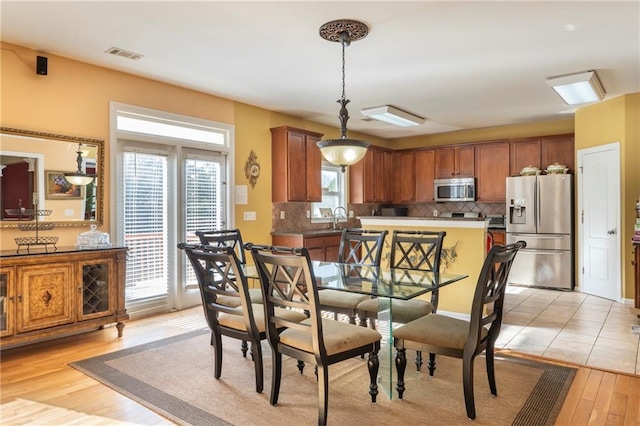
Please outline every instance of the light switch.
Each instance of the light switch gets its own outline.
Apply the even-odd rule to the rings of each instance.
[[[310,210],[306,210],[306,218],[310,218],[311,217],[311,213]]]
[[[247,221],[255,221],[256,219],[256,212],[254,211],[245,211],[244,214],[244,220]]]
[[[353,218],[354,216],[354,211],[349,211],[349,218]]]

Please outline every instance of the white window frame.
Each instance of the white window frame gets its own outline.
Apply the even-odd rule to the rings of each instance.
[[[340,193],[339,198],[340,200],[339,205],[347,210],[348,192],[348,173],[342,171],[340,166],[337,166],[327,162],[323,161],[322,166],[322,170],[329,170],[338,172],[338,173],[341,178],[339,184],[341,188],[338,192]],[[311,203],[310,210],[311,208],[311,223],[333,223],[333,217],[325,217],[313,216],[318,205],[323,203]],[[337,222],[347,222],[348,218],[346,217],[341,217]],[[325,193],[324,187],[322,192]],[[344,212],[342,212],[343,216]]]
[[[190,148],[217,152],[227,157],[225,178],[226,185],[224,199],[226,204],[225,221],[228,228],[235,229],[235,200],[233,188],[235,188],[235,129],[234,125],[192,117],[111,101],[110,106],[109,175],[110,219],[111,241],[117,244],[122,241],[123,236],[119,235],[118,218],[118,171],[121,166],[118,154],[119,141],[124,139],[143,144],[148,143],[165,145],[169,151],[173,151],[177,158],[182,158],[183,150]],[[199,130],[215,131],[224,134],[225,143],[221,144],[199,140],[179,139],[130,131],[118,131],[118,116],[142,117],[146,120],[155,121],[161,124],[173,124]],[[196,299],[188,295],[185,296],[178,286],[175,292],[177,300],[169,300],[170,307],[162,304],[145,308],[143,315],[191,306]],[[169,224],[169,231],[173,238],[182,238],[179,224],[183,222],[184,210],[174,207],[170,215],[176,219]],[[170,279],[174,281],[176,286],[184,275],[184,271],[177,268],[180,263],[177,256],[183,253],[175,249],[168,260],[171,264],[173,273]],[[170,187],[177,188],[178,177],[183,171],[180,161],[177,169],[170,173]],[[128,305],[126,309],[135,308]],[[182,297],[187,297],[183,302]],[[181,204],[186,200],[180,200]],[[197,300],[199,304],[199,294]]]

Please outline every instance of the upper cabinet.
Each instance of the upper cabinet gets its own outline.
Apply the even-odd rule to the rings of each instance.
[[[541,141],[541,169],[546,169],[548,166],[556,163],[563,164],[569,169],[569,173],[575,172],[575,147],[574,134],[569,135],[564,135],[553,137],[544,137]]]
[[[393,153],[393,203],[405,203],[415,201],[415,185],[416,181],[415,166],[415,152],[408,150],[406,151],[397,151]]]
[[[349,195],[351,203],[386,203],[391,202],[393,197],[392,188],[392,183],[393,155],[391,150],[386,149],[375,146],[370,146],[364,158],[356,164],[349,166]]]
[[[435,163],[435,154],[436,150],[432,149],[425,150],[420,150],[415,152],[415,202],[429,202],[434,200],[434,185],[435,171],[434,167]]]
[[[506,179],[509,175],[510,169],[509,159],[510,149],[510,145],[505,141],[499,141],[501,142],[480,144],[476,145],[475,153],[477,186],[477,202],[495,203],[504,202],[506,198]]]
[[[321,177],[321,153],[316,144],[321,139],[322,134],[294,128],[286,126],[271,128],[272,138],[272,202],[290,202],[294,201],[307,202],[317,202],[322,200]]]
[[[575,157],[574,134],[565,134],[567,135],[547,136],[536,138],[511,139],[510,144],[511,175],[520,175],[521,170],[525,167],[530,166],[534,166],[543,170],[552,164],[557,163],[566,165],[569,169],[570,173],[574,172],[575,164]]]
[[[468,146],[445,147],[435,149],[435,178],[471,177],[475,176],[475,145],[466,145]]]

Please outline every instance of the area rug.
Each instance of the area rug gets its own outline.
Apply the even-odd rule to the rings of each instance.
[[[285,357],[278,406],[271,406],[269,402],[271,371],[271,358],[269,344],[263,341],[265,389],[261,394],[256,393],[253,364],[250,357],[242,358],[238,340],[224,338],[222,378],[213,379],[213,351],[208,330],[200,330],[69,364],[77,369],[171,420],[181,425],[312,425],[317,423],[317,384],[312,365],[308,366],[302,375],[298,371],[295,360]],[[440,425],[469,424],[466,415],[462,387],[461,360],[438,356],[435,376],[429,377],[426,367],[419,373],[408,365],[405,398],[399,401],[395,392],[391,401],[382,390],[375,405],[371,403],[368,391],[369,380],[365,360],[356,358],[330,366],[328,424],[333,425],[370,424]],[[497,398],[491,395],[488,387],[484,357],[476,358],[474,375],[476,411],[477,415],[474,425],[552,425],[562,405],[575,373],[575,369],[515,357],[497,356],[496,363]]]

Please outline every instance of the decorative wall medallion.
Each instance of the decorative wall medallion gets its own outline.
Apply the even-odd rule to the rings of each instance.
[[[254,188],[258,178],[260,174],[260,164],[256,162],[257,156],[253,150],[251,150],[250,154],[244,168],[245,175],[251,185],[252,189]]]

